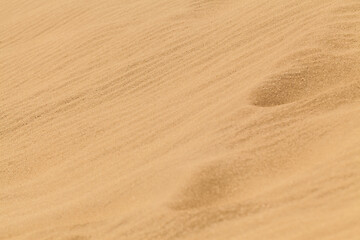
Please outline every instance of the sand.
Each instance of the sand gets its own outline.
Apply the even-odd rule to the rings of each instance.
[[[360,233],[360,2],[348,0],[42,0],[0,0],[0,240],[11,240],[201,240],[310,240],[359,240]]]

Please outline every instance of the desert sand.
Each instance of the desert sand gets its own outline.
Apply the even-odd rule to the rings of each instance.
[[[57,0],[0,0],[0,240],[245,240],[360,240],[360,2],[348,0]]]

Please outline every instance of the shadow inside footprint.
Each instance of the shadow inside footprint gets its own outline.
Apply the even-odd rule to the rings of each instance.
[[[348,56],[317,55],[319,56],[311,56],[310,58],[304,59],[304,63],[299,64],[286,71],[270,76],[270,80],[262,82],[250,95],[250,100],[253,105],[263,107],[270,107],[294,102],[298,100],[318,94],[339,84],[353,81],[355,76],[359,75],[358,63],[355,58]]]

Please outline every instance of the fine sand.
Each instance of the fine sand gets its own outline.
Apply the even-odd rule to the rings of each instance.
[[[360,1],[355,0],[49,0],[0,0],[0,240],[202,240],[360,240]]]

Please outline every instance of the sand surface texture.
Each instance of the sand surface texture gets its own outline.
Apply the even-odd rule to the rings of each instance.
[[[220,240],[360,240],[360,1],[341,0],[47,0],[0,0],[0,240],[7,240]]]

